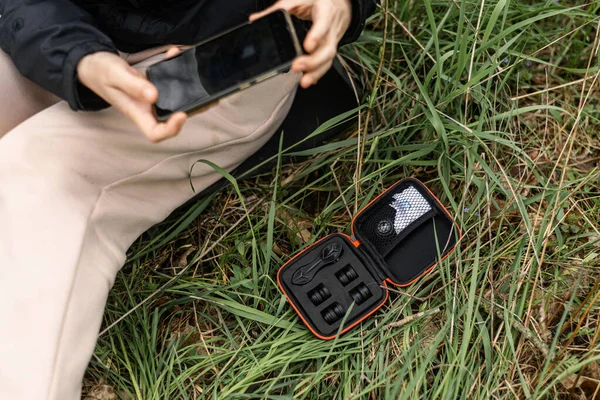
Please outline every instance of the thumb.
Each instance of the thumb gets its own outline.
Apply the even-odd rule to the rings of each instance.
[[[276,2],[276,3],[262,11],[250,15],[249,20],[252,22],[278,10],[284,10],[293,15],[293,10],[300,4],[300,0],[280,0]]]
[[[121,68],[115,68],[111,76],[110,86],[120,90],[136,100],[150,104],[154,103],[158,97],[158,91],[154,85],[150,82],[148,80],[143,73],[128,65]]]
[[[178,47],[172,46],[174,47],[170,47],[165,54],[165,59],[169,59],[175,57],[181,53],[181,51]]]

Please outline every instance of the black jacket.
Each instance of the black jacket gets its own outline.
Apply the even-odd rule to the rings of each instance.
[[[272,0],[61,0],[0,0],[0,48],[9,55],[20,72],[29,79],[68,102],[73,110],[98,110],[108,105],[76,81],[76,66],[85,55],[100,51],[117,53],[117,49],[126,52],[135,52],[158,45],[171,44],[192,44],[245,21],[252,12],[261,10],[274,2]],[[353,16],[351,25],[342,42],[347,43],[356,39],[362,30],[366,19],[375,9],[376,0],[353,0]]]

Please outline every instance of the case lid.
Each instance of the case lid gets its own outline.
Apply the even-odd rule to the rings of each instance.
[[[419,181],[413,178],[406,178],[389,188],[370,203],[355,216],[352,225],[352,233],[360,243],[359,247],[369,255],[381,269],[382,274],[389,282],[398,286],[407,286],[419,277],[430,270],[453,250],[461,234],[449,213],[434,195]]]

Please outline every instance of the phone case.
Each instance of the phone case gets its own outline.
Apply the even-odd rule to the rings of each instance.
[[[248,80],[241,82],[235,86],[220,92],[214,94],[209,101],[204,100],[196,104],[192,104],[187,107],[174,110],[176,112],[182,111],[187,113],[189,117],[206,109],[219,100],[225,97],[246,89],[254,85],[288,71],[291,67],[293,61],[289,61]],[[285,17],[294,47],[296,51],[296,56],[298,57],[304,54],[291,16],[284,10],[278,10],[274,12],[281,12]],[[234,31],[246,25],[251,24],[251,22],[247,22],[231,28],[227,30],[195,44],[195,45],[184,52],[194,51],[195,47],[200,46],[210,41]],[[153,105],[153,114],[158,121],[163,122],[167,121],[172,114],[160,117],[156,112],[156,109]],[[153,66],[150,66],[146,72],[149,79],[152,80],[152,76]]]
[[[336,233],[325,237],[301,252],[282,266],[277,275],[278,284],[290,303],[307,327],[319,338],[329,340],[335,338],[345,317],[342,334],[348,331],[379,309],[388,299],[388,285],[408,286],[430,271],[453,251],[462,233],[449,213],[434,195],[417,179],[407,178],[400,181],[378,196],[355,216],[352,222],[352,236]],[[351,311],[346,315],[351,305]]]

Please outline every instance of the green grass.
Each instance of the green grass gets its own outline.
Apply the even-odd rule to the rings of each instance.
[[[357,117],[355,128],[336,141],[305,153],[309,159],[294,165],[279,164],[272,172],[233,187],[172,216],[137,241],[109,299],[103,330],[85,380],[85,393],[97,393],[99,385],[109,385],[121,399],[432,399],[592,398],[600,388],[600,352],[598,316],[600,309],[600,168],[600,107],[598,43],[600,2],[488,0],[424,0],[420,2],[384,0],[359,42],[342,50],[347,62],[355,65],[368,88],[360,108],[331,122]],[[276,269],[292,255],[328,233],[349,231],[351,217],[380,192],[405,176],[416,176],[430,187],[455,216],[465,235],[453,256],[441,263],[433,272],[408,288],[392,289],[388,304],[348,334],[326,343],[310,335],[275,284]]]

